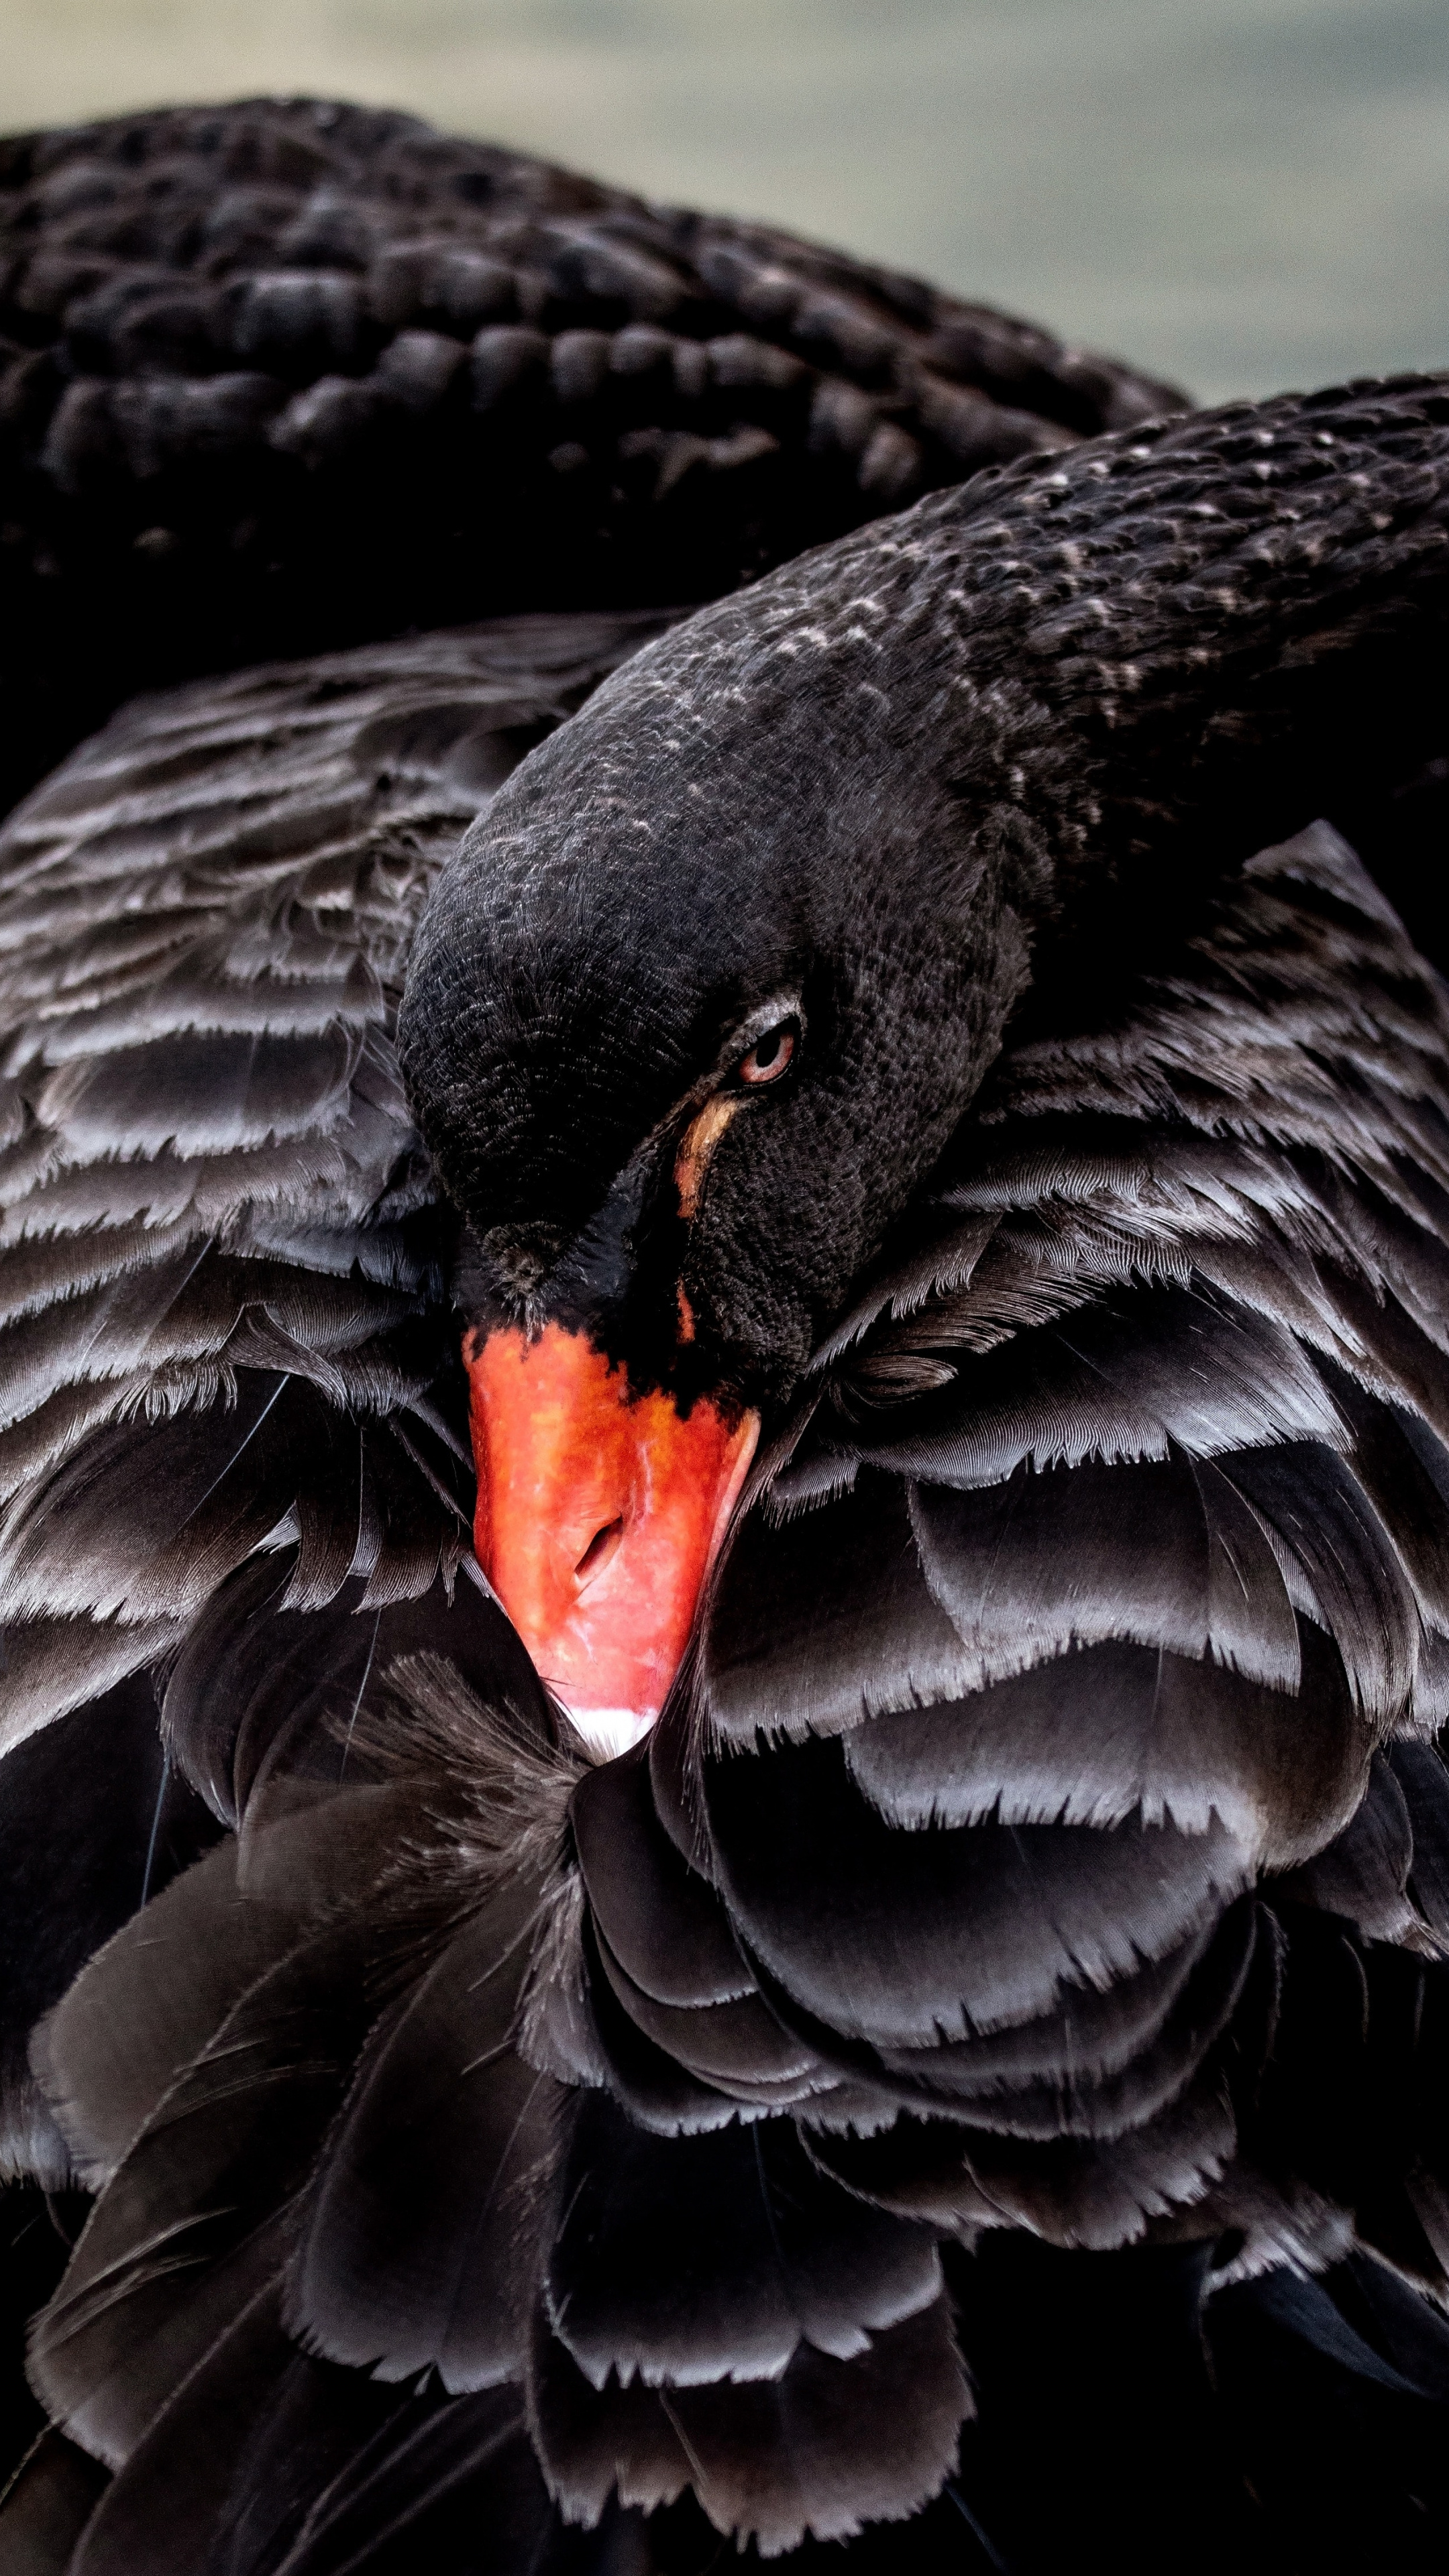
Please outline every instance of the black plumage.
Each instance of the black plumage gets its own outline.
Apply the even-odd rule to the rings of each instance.
[[[1449,1021],[1442,986],[1337,826],[1391,806],[1416,759],[1439,756],[1449,393],[1438,378],[1158,419],[930,497],[688,620],[637,605],[515,618],[187,684],[124,711],[21,806],[0,838],[0,965],[11,1047],[0,1167],[0,1599],[8,1619],[0,1805],[25,1852],[4,2102],[13,2168],[94,2198],[31,2342],[31,2378],[53,2424],[0,2515],[0,2542],[74,2576],[702,2575],[724,2544],[858,2565],[1047,2570],[1091,2546],[1125,2566],[1432,2564],[1448,2389]],[[309,107],[26,145],[75,377],[46,433],[98,440],[117,525],[165,466],[165,441],[287,387],[275,453],[318,477],[320,548],[382,417],[438,424],[465,380],[526,460],[570,418],[586,462],[613,369],[656,391],[674,333],[731,382],[782,395],[830,352],[801,456],[878,458],[748,554],[727,508],[699,527],[732,556],[675,558],[703,588],[836,530],[943,401],[900,283],[620,204],[582,182]],[[606,1763],[550,1699],[473,1556],[474,1476],[460,1339],[500,1321],[586,1323],[637,1386],[762,1413],[762,1442],[677,1680],[647,1744]],[[138,1748],[158,1699],[165,1786],[138,1887],[124,1884]],[[786,1078],[750,1095],[730,1075],[773,1020],[790,1027]],[[724,351],[694,309],[728,279],[762,336]],[[675,1182],[703,1103],[728,1098],[688,1208]],[[29,1847],[48,1796],[69,1840],[51,1900]],[[157,137],[249,163],[226,198]],[[241,589],[195,645],[254,645]],[[499,196],[535,197],[529,215],[433,221]],[[743,474],[746,410],[707,434]],[[642,543],[616,598],[661,596]]]
[[[399,114],[297,99],[139,114],[0,144],[0,469],[6,480],[4,692],[11,722],[1,794],[9,800],[136,688],[212,669],[511,610],[694,601],[980,465],[1139,420],[1182,395],[1006,315],[764,227],[657,205],[517,153],[448,137]]]

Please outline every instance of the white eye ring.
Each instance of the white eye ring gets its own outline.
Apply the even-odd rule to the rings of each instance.
[[[737,1078],[745,1085],[756,1087],[778,1080],[788,1068],[795,1055],[798,1041],[798,1026],[793,1020],[784,1019],[762,1033],[736,1067]]]

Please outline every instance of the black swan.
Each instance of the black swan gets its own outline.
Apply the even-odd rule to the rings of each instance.
[[[1341,826],[1393,853],[1395,815],[1437,810],[1449,579],[1449,379],[1420,378],[1149,419],[930,492],[681,620],[654,595],[358,646],[190,683],[126,708],[19,807],[0,839],[0,969],[7,1019],[3,1484],[7,2153],[77,2240],[30,2345],[49,2423],[0,2509],[0,2567],[101,2576],[696,2575],[745,2554],[859,2569],[1437,2568],[1448,2528],[1449,1786],[1434,1741],[1449,1711],[1449,1003]],[[266,610],[240,573],[200,647],[220,660]],[[126,650],[112,632],[77,643],[84,692],[120,695]],[[93,595],[78,534],[52,632]],[[183,645],[137,617],[148,672]]]

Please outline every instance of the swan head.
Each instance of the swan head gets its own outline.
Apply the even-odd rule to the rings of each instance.
[[[1029,974],[1031,908],[1050,876],[1042,839],[1001,764],[1002,709],[987,711],[982,777],[960,774],[970,690],[959,653],[919,651],[921,568],[875,542],[818,558],[812,584],[788,574],[703,614],[646,649],[518,771],[469,833],[431,898],[410,965],[399,1040],[420,1128],[463,1221],[458,1277],[480,1478],[478,1554],[545,1675],[611,1749],[639,1731],[662,1703],[763,1426],[781,1419],[822,1336],[973,1099]]]

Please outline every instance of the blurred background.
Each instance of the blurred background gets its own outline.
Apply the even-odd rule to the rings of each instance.
[[[768,218],[1003,305],[1186,384],[1203,400],[1403,367],[1449,365],[1449,0],[0,0],[0,98],[7,127],[60,123],[144,104],[287,90],[409,107],[449,128],[531,149],[654,196]]]

